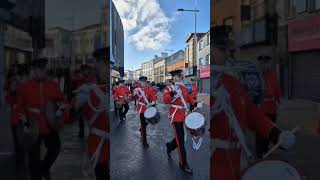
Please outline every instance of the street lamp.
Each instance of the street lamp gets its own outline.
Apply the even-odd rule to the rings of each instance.
[[[197,31],[196,26],[197,28],[197,13],[201,11],[197,9],[184,9],[180,8],[178,9],[177,10],[177,11],[182,12],[193,12],[194,14],[195,21],[193,22],[195,22],[194,27],[195,27],[194,36],[194,60],[192,69],[196,63],[197,59],[196,61],[196,54],[197,46],[196,48],[197,40],[197,34],[196,36]],[[197,83],[197,69],[196,72],[192,72],[195,73],[195,79]]]

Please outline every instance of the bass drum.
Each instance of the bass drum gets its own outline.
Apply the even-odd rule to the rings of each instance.
[[[297,169],[288,163],[283,161],[277,160],[263,160],[254,164],[245,170],[242,176],[241,180],[303,180],[302,176],[299,173]]]

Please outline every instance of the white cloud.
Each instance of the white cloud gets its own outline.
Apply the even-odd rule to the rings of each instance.
[[[174,20],[166,16],[166,15],[161,8],[158,0],[113,0],[121,18],[124,28],[126,39],[128,42],[133,44],[136,48],[136,49],[141,51],[149,49],[154,50],[158,50],[171,41],[171,36],[169,32],[170,23]]]

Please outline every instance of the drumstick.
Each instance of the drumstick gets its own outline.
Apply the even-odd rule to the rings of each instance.
[[[197,107],[199,106],[195,107],[192,111],[193,112],[199,108]],[[201,102],[199,103],[204,103],[202,102]]]
[[[275,145],[264,155],[263,154],[263,159],[265,159],[267,157],[277,149],[278,149],[280,145],[280,141]],[[298,129],[299,131],[299,126],[295,127],[295,128],[291,130],[291,133],[295,133]]]

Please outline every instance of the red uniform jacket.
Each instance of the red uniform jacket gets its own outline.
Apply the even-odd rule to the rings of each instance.
[[[106,132],[110,133],[109,119],[108,117],[107,110],[105,110],[105,111],[101,113],[95,121],[92,126],[93,127]],[[91,158],[92,156],[95,152],[101,139],[101,137],[96,135],[95,134],[91,132],[87,140],[89,157]],[[99,162],[105,164],[109,162],[109,156],[110,142],[109,138],[105,141],[104,141],[99,159]],[[85,120],[89,121],[90,119],[95,113],[90,107],[88,103],[87,104],[86,103],[82,109],[81,107],[81,113]],[[95,108],[98,108],[101,103],[101,101],[93,90],[92,89],[89,96],[91,100],[92,104]],[[100,88],[103,92],[107,92],[108,85]]]
[[[198,91],[198,87],[196,83],[193,83],[192,86],[192,91],[191,95],[195,100],[197,97]]]
[[[280,102],[281,93],[280,86],[277,79],[277,75],[276,72],[272,71],[267,71],[269,72],[264,73],[265,91],[263,102],[260,107],[266,115],[267,114],[272,114],[276,113],[277,109],[277,102]]]
[[[144,99],[141,95],[141,91],[136,91],[139,93],[135,95],[135,97],[137,101],[136,110],[141,113],[144,113],[146,109],[147,105],[147,104]],[[142,89],[142,88],[140,89],[144,91],[146,97],[149,102],[150,103],[157,100],[157,96],[156,93],[154,93],[153,89],[149,88],[151,87],[146,86],[146,87]]]
[[[240,81],[228,75],[223,75],[222,78],[223,83],[228,92],[230,96],[232,107],[237,118],[240,126],[244,131],[248,129],[254,130],[260,135],[268,139],[269,134],[271,130],[274,126],[268,118],[264,116],[263,112],[255,106],[247,94],[244,88],[240,83]],[[227,149],[216,149],[213,154],[211,158],[211,180],[223,179],[226,180],[240,180],[240,154],[241,150],[239,149],[225,150]],[[224,112],[220,112],[212,117],[210,125],[211,138],[214,139],[218,138],[219,139],[231,142],[238,142],[235,132],[231,129],[229,125],[227,116]],[[212,97],[213,103],[214,104],[215,99]]]
[[[125,95],[128,95],[130,97],[131,95],[131,93],[128,87],[126,86],[119,86],[115,91],[115,100],[116,100],[120,99],[123,105],[124,104],[128,103],[129,102],[125,102]],[[129,99],[130,102],[130,98]]]
[[[173,100],[174,98],[170,96],[170,93],[173,88],[173,87],[171,84],[164,89],[164,93],[163,95],[164,101],[166,104],[170,104],[169,115],[169,119],[173,116],[173,118],[172,122],[184,122],[186,113],[186,111],[182,102],[181,98],[179,98],[172,103],[171,102],[172,98]],[[182,92],[185,102],[188,103],[188,102],[193,105],[196,103],[195,99],[190,96],[185,86],[184,85],[180,85],[180,88]],[[172,105],[176,105],[182,107],[177,109],[173,107],[172,106]],[[175,92],[175,96],[177,95]],[[173,113],[175,112],[175,114]],[[174,117],[173,115],[174,114]]]
[[[51,80],[41,81],[30,80],[24,83],[19,88],[17,94],[18,94],[17,99],[17,107],[16,112],[24,115],[33,119],[34,120],[38,121],[39,127],[39,134],[50,134],[51,130],[48,123],[47,116],[45,110],[48,102],[64,103],[66,102],[66,98],[60,89],[57,83]],[[36,109],[40,110],[40,114],[30,111],[30,108]]]
[[[118,87],[119,86],[114,86],[112,89],[112,94],[114,102],[116,98],[115,93],[116,95],[116,90]]]

